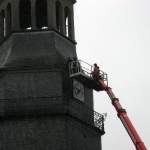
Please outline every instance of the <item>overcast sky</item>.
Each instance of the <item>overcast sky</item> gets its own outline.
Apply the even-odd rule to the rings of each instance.
[[[77,0],[75,7],[75,23],[77,47],[77,51],[78,57],[92,64],[96,62],[100,65],[103,70],[109,74],[109,83],[115,93],[120,99],[122,106],[127,109],[128,114],[148,149],[150,149],[150,86],[150,16],[150,0]],[[119,119],[117,117],[116,113],[105,92],[101,92],[99,93],[95,92],[94,95],[95,110],[100,113],[107,112],[108,116],[105,123],[105,128],[106,134],[102,138],[103,150],[131,150],[135,149],[131,141]]]

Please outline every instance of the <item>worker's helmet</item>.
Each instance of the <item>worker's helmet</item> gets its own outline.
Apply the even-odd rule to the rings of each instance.
[[[98,64],[94,63],[94,67],[97,67],[97,65]]]

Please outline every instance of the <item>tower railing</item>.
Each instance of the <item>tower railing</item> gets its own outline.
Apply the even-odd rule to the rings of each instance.
[[[75,117],[82,121],[83,122],[89,125],[90,126],[97,128],[103,133],[104,133],[104,122],[106,118],[107,114],[106,116],[106,113],[102,114],[99,113],[94,110],[87,105],[83,103],[81,103],[77,101],[72,99],[70,102],[69,106],[66,108],[69,109],[69,113],[70,115]]]
[[[104,122],[107,116],[107,113],[101,114],[95,111],[94,112],[94,123],[95,127],[99,128],[100,130],[104,131]]]

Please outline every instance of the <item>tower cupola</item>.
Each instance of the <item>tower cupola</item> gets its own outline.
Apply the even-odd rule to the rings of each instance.
[[[0,55],[0,67],[15,66],[42,66],[44,65],[59,66],[63,64],[69,59],[67,58],[72,58],[76,57],[76,50],[75,46],[76,44],[74,36],[74,21],[73,6],[76,0],[12,0],[2,0],[0,3],[0,50],[1,48]]]
[[[76,2],[73,0],[22,0],[13,0],[15,1],[7,0],[2,0],[0,3],[0,40],[1,42],[13,32],[25,32],[53,30],[66,37],[74,41],[74,25],[73,8],[73,4]]]

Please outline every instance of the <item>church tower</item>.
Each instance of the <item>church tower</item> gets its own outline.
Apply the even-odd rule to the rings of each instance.
[[[70,75],[69,64],[74,61],[78,61],[76,53],[76,45],[74,33],[74,16],[73,5],[75,4],[75,0],[1,0],[0,3],[0,150],[101,150],[101,137],[104,133],[103,115],[99,114],[93,110],[93,91],[94,87],[91,81],[85,78],[81,80]]]

